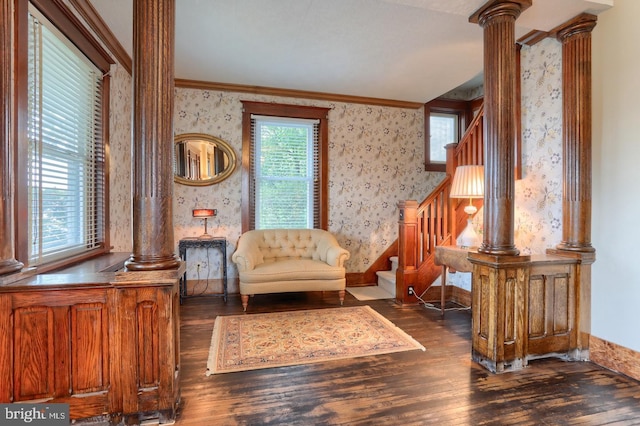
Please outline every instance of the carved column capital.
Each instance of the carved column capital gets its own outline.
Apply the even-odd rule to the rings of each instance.
[[[514,21],[519,17],[522,12],[532,5],[532,0],[491,0],[486,3],[469,18],[469,22],[478,24],[482,27],[503,20]]]
[[[589,35],[595,27],[597,23],[597,16],[588,13],[584,13],[554,29],[552,32],[561,43],[564,43],[569,41],[576,36],[584,35],[589,36]]]

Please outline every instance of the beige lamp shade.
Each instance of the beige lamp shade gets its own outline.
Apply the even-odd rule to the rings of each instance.
[[[484,195],[484,167],[481,165],[467,165],[463,166],[458,166],[456,169],[450,193],[450,197],[455,198],[482,198]]]
[[[479,245],[479,238],[473,226],[472,219],[472,215],[476,213],[477,209],[472,203],[472,199],[477,198],[483,198],[484,194],[484,167],[480,165],[467,165],[457,167],[455,173],[450,192],[450,198],[469,198],[469,204],[463,209],[468,215],[467,226],[457,238],[456,243],[459,247],[466,248],[475,247]]]

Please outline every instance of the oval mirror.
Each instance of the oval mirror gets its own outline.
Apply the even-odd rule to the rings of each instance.
[[[174,180],[185,185],[203,186],[218,183],[230,176],[236,167],[236,156],[232,147],[226,142],[219,138],[205,134],[193,133],[188,133],[175,136],[174,155]]]

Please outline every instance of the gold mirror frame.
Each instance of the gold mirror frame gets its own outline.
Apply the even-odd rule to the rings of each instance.
[[[236,155],[233,149],[228,143],[221,139],[210,135],[198,133],[186,133],[184,134],[176,135],[174,141],[174,181],[185,185],[194,186],[204,186],[219,183],[226,179],[232,174],[236,167]],[[195,146],[200,143],[200,151],[205,150],[206,154],[206,164],[201,164],[201,157],[190,159],[190,152],[185,153],[184,149],[180,154],[179,147],[184,147]],[[212,177],[200,178],[203,170],[210,170],[212,167],[217,168],[220,161],[224,164],[222,171],[213,174]],[[181,167],[182,173],[178,172],[177,167]],[[192,172],[194,168],[198,169]],[[186,177],[192,175],[195,177]]]

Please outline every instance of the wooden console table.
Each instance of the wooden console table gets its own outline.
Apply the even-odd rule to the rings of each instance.
[[[444,319],[445,312],[445,299],[446,275],[447,267],[453,272],[457,271],[464,272],[473,272],[473,266],[468,259],[468,255],[472,250],[455,246],[437,246],[435,250],[435,265],[442,265],[441,292],[441,314]]]
[[[222,259],[222,269],[223,297],[226,303],[228,294],[227,277],[227,263],[226,238],[222,237],[206,238],[200,238],[189,237],[179,240],[179,254],[186,265],[187,259],[187,248],[215,248],[221,251]],[[187,291],[186,278],[187,274],[186,269],[180,283],[180,301],[187,297]]]

